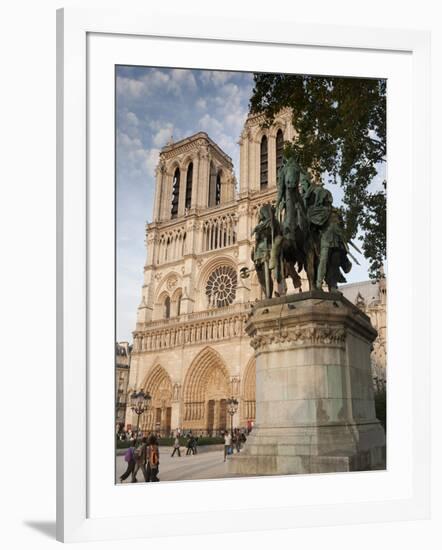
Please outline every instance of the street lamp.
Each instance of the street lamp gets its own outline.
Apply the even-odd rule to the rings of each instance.
[[[233,438],[233,417],[237,411],[238,409],[238,405],[239,403],[237,399],[232,396],[231,398],[227,399],[227,410],[231,418],[231,434]]]
[[[150,407],[151,397],[149,393],[142,390],[137,391],[133,392],[130,397],[130,405],[131,409],[137,416],[136,441],[138,438],[140,417]]]

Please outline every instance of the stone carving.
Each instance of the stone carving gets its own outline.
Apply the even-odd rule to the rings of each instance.
[[[359,291],[358,294],[356,298],[355,305],[360,309],[365,312],[366,306],[365,300]]]
[[[232,394],[234,396],[239,395],[240,393],[240,377],[238,376],[232,376],[230,379]]]
[[[247,312],[240,315],[233,315],[226,316],[216,320],[204,319],[183,325],[178,323],[172,325],[168,324],[167,327],[156,328],[139,332],[134,335],[134,352],[145,351],[153,351],[165,348],[171,348],[185,344],[199,344],[241,336],[245,334],[245,324],[248,318]]]
[[[181,385],[177,383],[176,382],[173,386],[173,395],[172,400],[175,401],[179,401],[180,397]]]
[[[250,343],[253,348],[257,351],[274,344],[293,343],[299,345],[332,345],[343,346],[346,338],[346,331],[344,327],[331,327],[328,325],[308,325],[306,326],[298,326],[283,330],[279,333],[266,334],[253,336]]]
[[[168,289],[171,290],[177,285],[178,281],[178,279],[176,275],[171,275],[168,279],[166,284]]]

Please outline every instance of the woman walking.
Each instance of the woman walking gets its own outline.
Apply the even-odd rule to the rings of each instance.
[[[135,440],[131,441],[130,446],[127,450],[124,456],[124,458],[127,463],[127,468],[123,475],[120,478],[120,482],[123,483],[123,481],[129,477],[133,472],[135,467]]]

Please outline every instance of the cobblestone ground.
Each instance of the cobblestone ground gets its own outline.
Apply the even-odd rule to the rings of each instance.
[[[181,453],[181,457],[175,456],[171,457],[172,448],[160,447],[160,468],[159,477],[160,481],[194,480],[201,479],[213,479],[230,477],[234,477],[227,473],[227,462],[224,462],[224,457],[223,450],[217,450],[202,452],[196,455],[185,456],[186,448]],[[117,456],[116,461],[116,471],[118,483],[119,483],[119,478],[126,469],[127,465],[123,456]],[[145,480],[140,469],[137,474],[137,480],[140,482]],[[123,482],[130,483],[131,476]]]

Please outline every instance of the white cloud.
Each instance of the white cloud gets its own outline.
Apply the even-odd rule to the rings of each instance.
[[[121,177],[131,180],[138,180],[147,176],[153,178],[156,166],[158,162],[160,148],[145,148],[139,138],[131,138],[127,133],[121,132],[117,132],[117,148],[118,170]]]
[[[128,111],[126,114],[126,120],[129,125],[137,126],[139,125],[139,121],[138,118],[134,112]]]
[[[152,148],[146,152],[145,165],[147,172],[149,175],[153,175],[159,159],[160,149],[156,148]]]
[[[196,100],[195,105],[198,109],[202,109],[203,110],[207,109],[207,101],[203,98],[201,97]]]
[[[218,86],[225,84],[228,80],[236,75],[236,73],[225,71],[202,71],[201,76],[201,81],[205,84],[211,83]]]
[[[159,129],[153,137],[153,144],[157,147],[164,147],[171,137],[173,133],[173,125],[171,124],[167,124],[167,125]]]
[[[211,134],[215,135],[223,131],[223,127],[222,123],[207,113],[199,120],[199,125],[202,130],[206,131],[209,135]]]
[[[134,79],[123,77],[117,77],[117,81],[116,85],[117,89],[117,94],[123,96],[127,97],[127,96],[135,98],[140,97],[142,93],[144,88],[144,83],[136,79]]]
[[[174,82],[179,85],[193,91],[197,89],[197,84],[194,76],[192,71],[184,69],[172,69],[170,77],[172,82]]]

